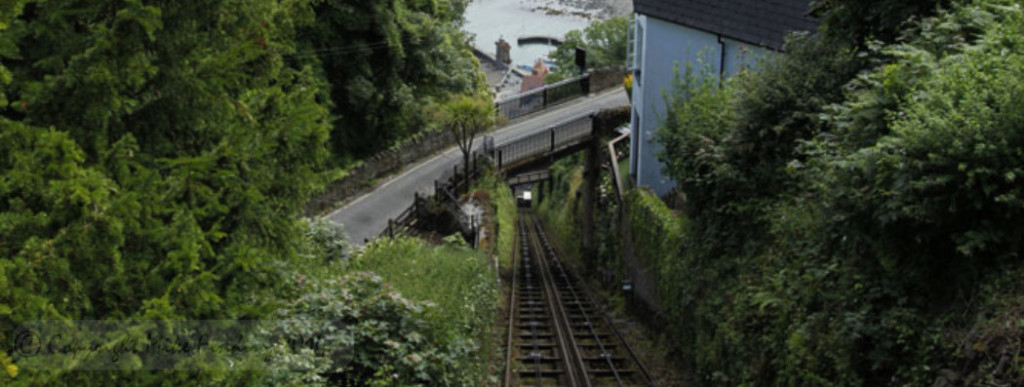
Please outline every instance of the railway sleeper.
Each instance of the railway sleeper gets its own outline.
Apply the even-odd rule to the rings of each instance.
[[[517,345],[513,352],[522,354],[543,353],[549,353],[553,356],[558,354],[556,350],[558,348],[553,342],[547,341],[534,341],[532,342],[524,342]]]
[[[599,327],[604,326],[603,321],[599,319],[600,318],[595,316],[581,315],[569,315],[569,323],[575,326],[592,327]]]
[[[605,357],[599,356],[593,357],[584,357],[583,361],[584,360],[587,364],[591,370],[599,370],[606,369],[600,366],[606,366],[610,360],[617,370],[624,368],[624,366],[628,365],[627,361],[624,357],[610,356]]]
[[[524,313],[520,313],[520,318],[525,319],[538,319],[542,320],[544,319],[548,319],[548,315],[544,312],[540,311],[536,311],[534,312]]]
[[[543,339],[551,338],[555,335],[551,333],[544,333],[524,332],[520,332],[518,335],[519,338],[524,340],[532,338]]]
[[[537,356],[528,355],[526,356],[520,356],[516,358],[525,365],[535,365],[539,363],[557,364],[562,362],[564,360],[559,357],[549,356],[545,356],[541,355]]]
[[[589,374],[593,376],[598,378],[607,377],[614,377],[617,373],[620,377],[625,376],[632,376],[636,372],[631,369],[618,369],[614,370],[608,369],[601,369],[599,370],[591,370],[587,372]]]

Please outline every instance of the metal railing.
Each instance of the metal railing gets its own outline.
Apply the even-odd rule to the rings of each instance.
[[[497,114],[501,117],[512,119],[531,113],[542,110],[550,106],[564,102],[576,97],[585,96],[590,93],[590,73],[586,73],[580,76],[568,79],[495,102]]]
[[[590,140],[593,133],[593,115],[587,114],[550,127],[542,131],[495,146],[492,138],[486,138],[482,141],[484,145],[482,154],[474,153],[469,166],[457,164],[450,170],[444,172],[440,179],[434,181],[434,192],[428,196],[414,195],[413,203],[397,217],[389,218],[387,228],[379,235],[383,237],[393,237],[408,234],[423,222],[430,201],[441,205],[458,219],[460,225],[468,225],[468,229],[462,230],[468,239],[475,241],[479,226],[479,221],[468,216],[462,211],[458,198],[463,192],[467,192],[469,188],[466,184],[465,174],[469,173],[473,177],[478,176],[477,160],[481,157],[489,157],[494,164],[499,169],[539,156],[545,156]]]
[[[625,187],[622,181],[621,174],[619,167],[619,144],[622,144],[624,140],[626,145],[625,149],[628,153],[629,148],[628,140],[630,140],[630,133],[625,133],[609,142],[607,146],[610,157],[610,165],[612,173],[612,179],[618,201],[622,205],[624,198]]]
[[[593,132],[593,117],[589,114],[554,126],[531,135],[514,140],[487,150],[489,154],[499,169],[536,156],[552,153],[589,139]]]

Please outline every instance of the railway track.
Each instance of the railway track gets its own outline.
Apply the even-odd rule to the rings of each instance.
[[[633,352],[611,322],[558,259],[545,232],[531,211],[525,210],[520,212],[518,227],[518,240],[510,303],[505,386],[653,386],[646,371]]]

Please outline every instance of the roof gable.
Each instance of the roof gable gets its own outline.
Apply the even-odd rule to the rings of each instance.
[[[810,0],[634,0],[635,12],[689,27],[725,36],[734,39],[771,48],[776,50],[781,49],[787,33],[793,31],[812,31],[817,28],[818,21],[808,15]]]

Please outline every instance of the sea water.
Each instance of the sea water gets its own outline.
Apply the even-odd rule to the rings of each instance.
[[[523,36],[548,36],[563,39],[566,33],[572,30],[585,28],[591,21],[598,18],[597,13],[563,6],[557,1],[549,0],[474,0],[468,7],[465,15],[466,21],[463,30],[475,35],[474,44],[479,50],[492,56],[496,56],[496,43],[499,38],[504,38],[511,46],[510,55],[514,65],[532,66],[538,59],[546,56],[555,47],[539,44],[518,46],[517,39]],[[552,10],[562,14],[552,14]]]

